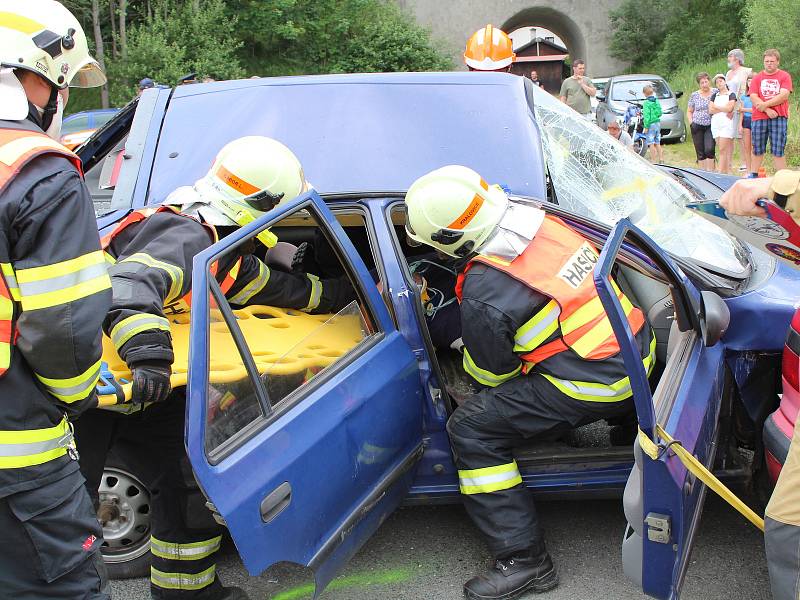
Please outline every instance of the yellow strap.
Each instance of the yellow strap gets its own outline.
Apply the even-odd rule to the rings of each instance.
[[[705,467],[702,463],[677,441],[672,438],[661,426],[657,424],[656,431],[659,437],[669,445],[669,450],[673,451],[686,468],[709,488],[716,493],[760,530],[764,532],[764,520],[751,509]],[[661,448],[648,437],[640,429],[638,438],[642,449],[653,461],[658,459]]]

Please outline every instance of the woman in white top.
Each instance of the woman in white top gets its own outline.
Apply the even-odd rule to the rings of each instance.
[[[739,124],[733,120],[733,112],[736,101],[736,94],[730,91],[724,75],[718,73],[714,78],[714,84],[717,90],[711,97],[709,104],[709,112],[711,116],[711,132],[719,148],[719,173],[729,173],[732,157],[733,145],[732,141],[735,136],[735,131]]]

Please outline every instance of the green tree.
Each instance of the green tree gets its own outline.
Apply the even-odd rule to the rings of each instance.
[[[800,29],[800,11],[796,0],[749,0],[745,7],[746,23],[746,29],[748,41],[748,53],[752,58],[752,65],[756,71],[761,67],[763,51],[769,48],[777,48],[781,53],[781,68],[790,72],[795,77],[800,76],[800,37],[798,33]]]

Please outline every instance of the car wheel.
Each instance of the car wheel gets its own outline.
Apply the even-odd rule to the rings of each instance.
[[[633,150],[642,157],[646,157],[647,153],[647,145],[646,140],[640,138],[634,141]]]
[[[110,462],[106,465],[99,489],[100,505],[98,509],[98,516],[103,524],[104,541],[101,550],[111,579],[121,579],[149,576],[151,559],[150,550],[150,529],[151,495],[149,489],[126,467]]]
[[[684,133],[680,136],[679,141],[679,143],[684,143],[686,140],[686,133]]]

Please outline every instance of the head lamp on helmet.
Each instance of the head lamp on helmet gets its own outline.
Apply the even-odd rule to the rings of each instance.
[[[407,211],[406,232],[409,239],[431,246],[453,257],[464,257],[478,250],[491,237],[508,206],[508,196],[498,185],[488,185],[478,173],[464,166],[450,165],[433,171],[417,179],[410,187],[405,199]]]

